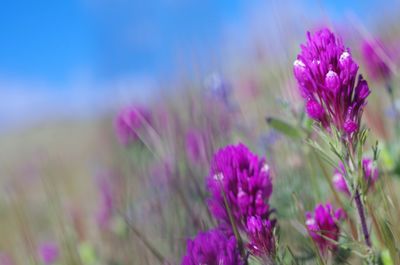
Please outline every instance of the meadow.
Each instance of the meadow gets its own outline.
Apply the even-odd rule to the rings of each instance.
[[[254,50],[247,59],[231,68],[209,74],[197,73],[194,78],[183,79],[171,89],[160,92],[146,104],[133,103],[113,112],[96,118],[43,123],[22,131],[5,133],[0,138],[0,164],[2,169],[0,205],[0,265],[25,264],[108,265],[149,264],[220,265],[257,264],[400,264],[400,144],[399,63],[399,29],[395,22],[387,23],[379,35],[363,27],[346,27],[327,25],[310,25],[309,32],[284,32],[282,39],[286,44],[279,48],[283,53]]]

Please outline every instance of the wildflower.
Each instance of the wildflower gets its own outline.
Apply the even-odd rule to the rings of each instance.
[[[0,265],[13,265],[14,263],[12,259],[8,254],[4,253],[0,253]]]
[[[261,257],[265,257],[269,258],[275,254],[275,246],[274,229],[276,221],[275,220],[263,219],[258,216],[252,216],[248,218],[246,231],[249,238],[250,243],[249,244],[249,248],[252,254]]]
[[[362,165],[364,173],[365,180],[372,186],[377,180],[379,176],[379,172],[377,167],[374,166],[373,160],[368,158],[364,158],[362,161]]]
[[[345,218],[345,212],[340,208],[334,211],[330,203],[326,203],[326,205],[320,204],[317,205],[314,211],[314,214],[307,212],[306,215],[306,225],[310,235],[322,253],[326,253],[327,250],[336,250],[337,246],[336,242],[338,241],[340,232],[339,221]]]
[[[240,265],[244,264],[240,256],[240,254],[235,237],[230,233],[226,234],[221,230],[217,228],[206,232],[201,232],[192,240],[189,239],[187,242],[187,248],[186,255],[184,256],[181,265],[197,265],[201,264],[214,265]]]
[[[373,187],[379,176],[379,170],[374,165],[373,160],[368,158],[363,158],[362,163],[363,173],[364,179],[367,185],[367,190],[371,187]],[[335,187],[338,191],[342,192],[349,196],[351,195],[350,191],[345,180],[344,176],[343,176],[345,171],[344,167],[342,163],[339,163],[339,167],[335,169],[333,179],[333,183]]]
[[[270,212],[268,200],[272,192],[272,185],[269,168],[264,159],[260,159],[257,155],[253,154],[246,146],[242,144],[235,145],[230,145],[221,149],[215,154],[211,163],[210,175],[207,179],[208,188],[211,193],[211,198],[208,202],[211,211],[216,218],[226,223],[230,222],[224,200],[224,196],[237,226],[242,229],[245,227],[248,217],[256,215],[262,218],[267,218]]]
[[[59,257],[59,249],[57,245],[55,243],[51,242],[46,242],[48,243],[42,243],[39,247],[39,251],[38,249],[39,255],[39,256],[41,259],[43,263],[43,264],[48,265],[54,264],[58,259]]]
[[[97,183],[99,190],[100,194],[100,203],[98,212],[96,218],[100,228],[106,229],[110,223],[113,213],[113,206],[114,204],[112,187],[110,181],[105,177],[107,176],[99,176],[97,179]]]
[[[339,163],[339,168],[335,168],[333,177],[332,181],[335,188],[339,191],[344,193],[349,196],[351,196],[351,194],[346,182],[346,181],[343,175],[344,175],[345,170],[342,162]]]
[[[126,145],[134,142],[139,139],[138,132],[139,130],[145,128],[146,123],[150,123],[151,119],[150,112],[146,109],[142,107],[136,106],[138,107],[133,107],[129,106],[121,110],[118,114],[115,121],[115,128],[117,136],[121,144]]]
[[[212,74],[206,79],[204,83],[208,93],[209,93],[211,97],[219,101],[228,107],[231,105],[231,100],[230,100],[232,92],[232,88],[230,84],[220,75],[216,73],[215,73],[213,74]]]
[[[205,143],[201,132],[197,130],[192,129],[187,132],[186,137],[186,150],[187,156],[190,161],[195,164],[200,162],[204,160],[206,157]]]
[[[378,81],[381,80],[388,80],[391,76],[391,72],[388,66],[382,57],[386,55],[387,50],[382,41],[378,39],[367,41],[369,40],[365,40],[362,44],[361,52],[364,59],[367,71],[370,77]]]
[[[334,35],[329,29],[325,28],[312,35],[308,31],[308,39],[307,43],[301,46],[301,51],[294,63],[294,75],[296,79],[302,96],[306,101],[306,111],[309,117],[321,123],[322,127],[329,128],[332,124],[341,132],[350,137],[359,130],[362,113],[368,96],[370,92],[367,82],[359,75],[357,83],[356,82],[358,66],[353,60],[350,51],[344,47],[341,40]]]

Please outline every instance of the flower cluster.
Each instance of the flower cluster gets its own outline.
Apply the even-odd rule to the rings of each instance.
[[[129,106],[121,110],[118,114],[115,121],[115,128],[117,136],[121,144],[126,145],[130,144],[138,140],[139,136],[138,135],[138,130],[145,128],[146,123],[151,123],[151,117],[150,112],[146,109],[142,107],[138,106],[134,107]]]
[[[363,175],[367,186],[367,190],[371,187],[373,187],[379,176],[379,172],[377,167],[375,167],[372,159],[368,158],[364,158],[362,161]],[[344,193],[349,196],[351,196],[351,193],[349,188],[346,182],[344,177],[345,171],[344,167],[342,163],[339,163],[339,167],[334,170],[334,174],[332,180],[335,188],[339,191]]]
[[[320,250],[324,254],[328,250],[335,250],[337,246],[336,242],[338,241],[340,232],[339,221],[345,218],[345,212],[340,208],[335,211],[330,203],[326,203],[326,205],[318,204],[315,209],[313,214],[309,212],[306,213],[306,225],[310,235]]]
[[[272,192],[272,185],[269,168],[264,159],[260,159],[257,155],[253,154],[243,143],[236,146],[228,146],[219,150],[214,156],[211,166],[210,174],[207,180],[208,188],[212,196],[208,202],[211,211],[215,217],[219,220],[229,223],[229,218],[225,203],[224,197],[226,198],[226,202],[232,213],[234,220],[239,228],[244,229],[248,218],[252,216],[259,216],[262,218],[267,218],[270,212],[268,200]]]
[[[220,223],[219,228],[198,235],[194,241],[188,240],[187,254],[184,258],[182,264],[225,264],[244,264],[245,257],[238,254],[244,254],[242,247],[246,247],[251,254],[265,260],[273,260],[275,253],[275,245],[274,230],[276,221],[269,218],[271,212],[268,202],[272,189],[269,166],[261,159],[241,143],[235,146],[231,145],[221,149],[215,154],[211,164],[210,174],[207,179],[207,186],[212,196],[208,201],[211,212]],[[240,251],[236,239],[232,233],[234,226],[242,233],[247,235],[248,242],[240,246]],[[235,224],[231,223],[230,214]]]
[[[187,254],[183,258],[181,265],[197,265],[201,264],[214,265],[240,265],[244,264],[239,251],[236,240],[232,233],[227,233],[218,228],[204,232],[200,232],[194,240],[187,240]]]
[[[301,51],[294,63],[294,74],[298,84],[301,94],[306,101],[306,111],[309,117],[321,123],[324,127],[329,128],[332,124],[341,132],[350,136],[359,130],[362,113],[368,96],[370,92],[367,82],[359,75],[357,83],[356,82],[358,66],[353,60],[350,51],[344,47],[341,40],[334,35],[329,29],[325,28],[312,35],[308,31],[308,39],[307,43],[301,46]]]

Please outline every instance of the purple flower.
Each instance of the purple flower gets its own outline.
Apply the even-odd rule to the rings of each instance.
[[[391,78],[391,72],[388,66],[385,62],[382,57],[387,56],[387,49],[379,39],[375,39],[370,41],[365,40],[362,44],[362,50],[361,48],[363,58],[365,62],[366,68],[370,77],[376,80],[385,80]]]
[[[378,168],[375,167],[372,159],[366,158],[365,157],[362,161],[362,165],[364,174],[364,178],[366,182],[368,188],[373,187],[379,176],[379,173]],[[346,183],[344,176],[345,169],[342,163],[339,163],[339,167],[335,169],[333,177],[333,183],[336,189],[341,192],[345,193],[346,195],[351,196],[350,190],[349,189]]]
[[[356,132],[359,130],[362,113],[368,96],[370,92],[367,82],[359,75],[357,83],[356,82],[358,66],[353,60],[349,50],[344,47],[341,40],[334,35],[329,29],[325,28],[312,35],[308,32],[308,40],[306,44],[301,45],[301,52],[294,63],[294,74],[297,81],[301,94],[306,101],[306,111],[309,117],[321,123],[322,127],[329,128],[332,124],[340,131],[351,137]]]
[[[274,229],[276,221],[275,220],[263,219],[258,216],[252,216],[248,218],[246,231],[250,242],[248,246],[253,255],[261,257],[265,257],[269,258],[275,254],[275,244]]]
[[[315,120],[324,121],[326,120],[326,114],[324,108],[316,101],[311,99],[307,101],[306,106],[306,111],[309,117],[310,117]]]
[[[340,230],[339,221],[345,219],[345,212],[340,208],[335,211],[332,207],[330,203],[326,203],[326,205],[318,204],[315,209],[313,214],[309,212],[306,213],[306,225],[310,235],[322,253],[325,254],[327,250],[336,250],[337,246],[336,242],[337,242],[339,238]]]
[[[202,264],[213,265],[240,265],[244,264],[240,256],[240,254],[235,237],[230,233],[226,234],[226,233],[219,229],[215,229],[205,232],[201,232],[197,235],[195,239],[187,241],[187,248],[186,255],[184,256],[181,265],[198,265]]]
[[[211,75],[205,80],[205,86],[207,90],[211,97],[221,102],[226,106],[229,107],[231,104],[230,100],[232,92],[232,88],[230,84],[220,75],[216,73],[215,73]]]
[[[192,129],[187,132],[186,137],[186,151],[188,159],[193,163],[196,164],[204,160],[206,157],[205,143],[201,132],[197,130]]]
[[[374,166],[373,160],[368,158],[364,158],[362,161],[362,164],[364,173],[364,177],[367,182],[370,185],[368,186],[373,186],[374,184],[377,180],[379,176],[379,172],[377,167]]]
[[[349,196],[351,196],[351,194],[344,177],[344,172],[345,170],[342,162],[339,163],[339,168],[335,168],[334,173],[332,180],[334,187],[339,191],[344,193]]]
[[[115,121],[115,128],[117,136],[121,144],[127,145],[136,141],[139,137],[137,133],[139,130],[145,128],[146,124],[151,122],[151,117],[150,112],[146,109],[142,107],[137,106],[135,107],[129,106],[122,109],[118,114]]]
[[[50,265],[55,263],[59,257],[59,250],[58,246],[55,243],[49,242],[45,243],[42,243],[39,247],[39,251],[38,249],[39,255],[39,256],[44,264],[46,265]]]
[[[13,265],[14,263],[11,257],[5,253],[0,253],[0,265]]]
[[[269,168],[264,159],[260,159],[257,155],[253,154],[244,144],[239,144],[235,146],[231,145],[221,149],[215,154],[211,163],[210,175],[207,179],[207,184],[208,188],[211,193],[211,197],[208,202],[211,211],[216,218],[229,224],[229,218],[224,201],[224,194],[236,224],[241,229],[245,228],[248,217],[256,215],[262,218],[267,218],[270,212],[268,200],[272,192],[272,185]]]
[[[112,185],[108,178],[104,175],[100,175],[97,179],[97,183],[99,190],[100,194],[100,199],[99,210],[98,210],[96,218],[99,225],[102,229],[106,229],[109,225],[113,214],[113,205],[114,205]]]

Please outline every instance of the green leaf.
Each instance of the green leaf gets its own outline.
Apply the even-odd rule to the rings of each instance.
[[[388,170],[390,170],[394,168],[396,163],[387,147],[383,147],[381,150],[381,156],[380,156],[383,166]]]
[[[392,265],[394,264],[391,258],[390,253],[388,249],[385,249],[385,250],[381,252],[381,259],[383,264],[386,265]]]
[[[310,140],[306,141],[317,153],[318,156],[319,154],[322,159],[333,167],[337,167],[337,163],[327,154],[326,153],[323,149],[317,142]]]
[[[117,216],[112,219],[111,228],[114,233],[122,238],[126,236],[127,236],[128,230],[128,226],[127,228],[126,223],[124,220],[121,216]]]
[[[82,242],[78,247],[78,251],[81,258],[83,264],[86,265],[93,265],[97,263],[97,259],[95,251],[93,247],[90,243],[86,242]]]
[[[270,126],[281,133],[287,136],[288,137],[295,139],[301,139],[303,135],[301,131],[297,128],[290,124],[279,119],[274,118],[270,117],[268,117],[267,116],[266,121],[268,124]]]

